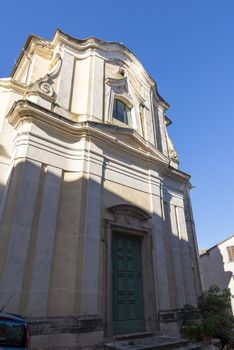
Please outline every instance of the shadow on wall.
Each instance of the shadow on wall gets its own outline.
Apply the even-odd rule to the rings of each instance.
[[[4,182],[5,172],[6,172],[11,160],[11,156],[10,156],[5,148],[1,143],[0,146],[0,165],[1,169],[0,178],[0,209],[1,207],[1,198],[3,194],[4,188]],[[0,215],[1,218],[1,213]],[[1,212],[1,208],[0,211]]]
[[[200,263],[201,277],[203,292],[209,289],[211,285],[216,285],[220,287],[220,289],[230,288],[230,283],[232,280],[233,272],[225,269],[226,264],[225,263],[224,258],[218,246],[216,246],[205,253],[200,256]]]
[[[106,262],[106,242],[104,234],[105,218],[113,218],[107,209],[119,204],[129,204],[144,209],[151,208],[151,199],[142,192],[129,187],[127,189],[122,186],[122,195],[110,191],[110,186],[106,187],[105,182],[105,166],[103,166],[102,178],[100,182],[82,177],[80,173],[68,172],[32,161],[27,160],[18,163],[12,171],[11,177],[5,189],[7,196],[2,195],[3,207],[0,228],[0,303],[3,304],[11,297],[7,311],[33,315],[62,315],[97,314],[104,321],[107,301],[105,288],[107,283]],[[152,268],[153,290],[145,290],[148,307],[152,309],[155,315],[162,309],[175,309],[187,304],[191,304],[191,296],[186,292],[186,288],[193,288],[194,284],[192,267],[185,261],[191,261],[189,243],[178,236],[178,227],[170,227],[170,206],[164,202],[165,220],[155,213],[151,213],[152,217],[149,221],[151,229],[147,231],[151,236],[151,246],[146,255],[150,256]],[[127,231],[135,230],[131,220]]]

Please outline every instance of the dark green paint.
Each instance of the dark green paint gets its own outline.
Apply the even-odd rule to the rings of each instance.
[[[141,238],[139,237],[116,233],[114,233],[113,238],[113,328],[114,334],[134,333],[144,331],[144,315],[143,302],[142,279],[141,252]]]

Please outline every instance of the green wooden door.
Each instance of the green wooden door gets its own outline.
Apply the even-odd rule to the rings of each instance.
[[[119,334],[139,332],[144,331],[144,313],[143,302],[142,279],[141,254],[141,237],[133,237],[123,234],[115,233],[113,236],[113,327],[114,334]]]

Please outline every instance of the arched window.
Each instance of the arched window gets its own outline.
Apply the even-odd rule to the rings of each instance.
[[[114,99],[114,102],[113,113],[112,117],[125,124],[126,124],[131,127],[132,125],[131,114],[131,110],[125,103],[118,99]]]

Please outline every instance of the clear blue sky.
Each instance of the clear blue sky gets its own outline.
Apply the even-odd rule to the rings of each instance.
[[[192,183],[195,187],[192,191],[192,200],[197,232],[199,248],[210,247],[234,233],[234,140],[233,136],[234,126],[234,0],[124,0],[113,1],[101,0],[97,1],[63,0],[51,1],[8,0],[0,3],[0,31],[1,35],[0,78],[8,76],[28,35],[32,33],[50,39],[57,27],[67,33],[78,38],[93,36],[106,40],[122,42],[135,53],[152,77],[156,80],[160,93],[171,106],[167,114],[173,123],[169,131],[180,157],[182,171],[192,174]]]

